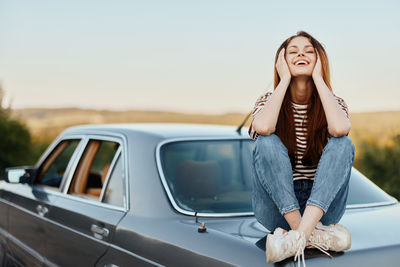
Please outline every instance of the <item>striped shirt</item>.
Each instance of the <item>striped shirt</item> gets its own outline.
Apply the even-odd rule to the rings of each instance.
[[[296,145],[296,161],[293,167],[293,179],[298,180],[305,179],[314,180],[315,172],[316,174],[317,165],[313,166],[307,166],[303,165],[302,160],[304,154],[307,148],[307,109],[308,105],[302,105],[291,102],[293,109],[294,123],[295,127]],[[268,92],[257,100],[253,111],[253,121],[255,115],[264,108],[265,104],[269,99],[272,93]],[[337,96],[335,96],[337,102],[340,106],[345,114],[347,118],[349,118],[347,105],[344,100]],[[252,139],[256,140],[259,134],[254,131],[251,124],[249,128],[249,134]]]

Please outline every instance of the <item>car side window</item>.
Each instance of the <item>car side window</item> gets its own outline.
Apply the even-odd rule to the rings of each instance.
[[[65,172],[69,162],[74,152],[80,141],[81,140],[65,140],[60,142],[47,158],[41,166],[39,172],[38,178],[36,184],[58,189],[60,185]]]
[[[125,197],[124,188],[125,188],[124,183],[124,175],[122,163],[122,158],[121,154],[120,154],[115,164],[111,174],[108,181],[106,189],[104,193],[103,200],[104,203],[106,203],[122,207],[124,206],[124,195]]]
[[[68,191],[69,194],[75,195],[87,198],[95,199],[99,200],[103,186],[107,178],[112,161],[115,156],[119,146],[119,143],[110,141],[96,140],[90,140],[88,143],[76,169]]]

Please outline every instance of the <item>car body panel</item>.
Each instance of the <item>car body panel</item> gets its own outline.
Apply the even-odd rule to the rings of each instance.
[[[48,226],[48,222],[43,215],[38,214],[37,208],[40,206],[44,207],[48,210],[50,210],[50,203],[56,199],[56,198],[32,189],[28,184],[19,184],[18,185],[10,186],[10,190],[3,192],[4,196],[10,203],[7,216],[8,218],[8,233],[10,234],[8,243],[9,249],[15,257],[19,258],[21,262],[26,264],[33,261],[37,263],[34,264],[40,265],[43,260],[42,256],[38,255],[44,255],[46,251],[46,243],[44,242]],[[24,247],[20,247],[20,243],[24,243]]]
[[[110,209],[94,203],[83,202],[71,196],[60,196],[57,202],[53,204],[48,216],[48,218],[52,223],[47,227],[46,244],[46,253],[44,254],[48,260],[62,266],[71,266],[78,262],[84,266],[94,266],[97,261],[106,251],[108,247],[108,243],[113,237],[115,232],[115,228],[118,223],[125,214],[125,211]],[[96,235],[91,229],[93,225],[107,230],[107,236]]]

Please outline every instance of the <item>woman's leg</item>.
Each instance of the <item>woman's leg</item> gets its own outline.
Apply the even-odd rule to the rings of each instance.
[[[277,226],[289,230],[289,226],[296,229],[301,218],[299,211],[299,205],[294,192],[292,168],[286,147],[285,147],[277,135],[272,134],[268,136],[259,135],[255,143],[255,147],[253,153],[253,207],[257,220],[269,230],[273,231]]]
[[[349,184],[347,181],[347,184],[342,187],[331,204],[326,213],[322,216],[321,221],[323,225],[337,224],[339,222],[343,215],[346,209],[346,205],[349,188]]]
[[[355,152],[354,146],[350,138],[344,136],[342,137],[331,137],[323,152],[317,169],[311,194],[307,202],[307,206],[304,213],[298,229],[306,234],[306,238],[308,238],[320,219],[322,223],[337,223],[344,213],[348,191],[349,180]]]
[[[279,211],[273,200],[269,196],[267,192],[263,187],[260,182],[258,178],[254,177],[253,182],[253,198],[252,200],[254,213],[257,220],[261,224],[270,231],[274,231],[278,226],[289,231],[290,227],[284,218]]]

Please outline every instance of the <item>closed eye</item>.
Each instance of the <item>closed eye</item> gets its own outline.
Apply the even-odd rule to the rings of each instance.
[[[289,52],[289,54],[296,54],[298,52],[296,52],[292,51],[294,52]],[[312,51],[308,51],[305,53],[315,53]]]

